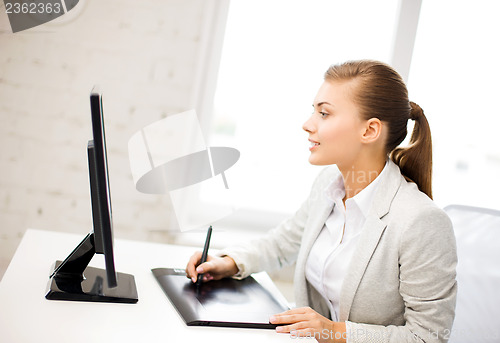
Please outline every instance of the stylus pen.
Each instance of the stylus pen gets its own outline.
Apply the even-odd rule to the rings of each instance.
[[[207,234],[201,259],[200,264],[206,262],[207,257],[209,248],[212,231],[212,227],[211,225],[208,229]],[[203,273],[199,274],[198,275],[196,285],[198,287],[201,285],[203,277]]]

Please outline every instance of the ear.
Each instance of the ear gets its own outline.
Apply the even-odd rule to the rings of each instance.
[[[362,135],[361,139],[363,143],[372,143],[378,140],[381,135],[382,131],[382,122],[377,118],[370,118],[370,119],[366,121],[363,134]]]

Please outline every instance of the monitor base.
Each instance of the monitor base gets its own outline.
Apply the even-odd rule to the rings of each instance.
[[[50,278],[45,299],[54,300],[85,301],[90,302],[136,303],[138,299],[137,291],[134,276],[129,274],[121,273],[117,272],[117,287],[109,288],[106,279],[106,270],[92,267],[87,267],[84,272],[83,280],[77,277],[61,277],[56,274]],[[57,260],[54,266],[54,271],[62,262]]]

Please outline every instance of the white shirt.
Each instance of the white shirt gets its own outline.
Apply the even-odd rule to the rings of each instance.
[[[368,215],[378,184],[386,169],[387,164],[376,179],[355,196],[346,200],[345,207],[342,200],[345,195],[344,179],[340,173],[325,190],[325,194],[332,203],[332,211],[311,249],[306,264],[306,277],[308,281],[323,297],[329,304],[332,321],[339,321],[340,291],[359,236]]]

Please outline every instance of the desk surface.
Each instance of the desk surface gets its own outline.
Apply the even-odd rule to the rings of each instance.
[[[194,249],[179,246],[121,240],[115,240],[115,262],[117,271],[135,275],[139,298],[138,304],[121,304],[51,301],[44,299],[51,267],[55,261],[64,259],[83,238],[85,234],[80,235],[33,230],[29,229],[26,233],[15,254],[0,284],[0,342],[134,342],[151,342],[155,341],[168,342],[256,342],[289,342],[292,338],[286,334],[278,334],[274,330],[204,327],[187,327],[159,286],[150,270],[156,267],[183,267]],[[96,255],[89,265],[103,269],[104,261],[103,255]]]

